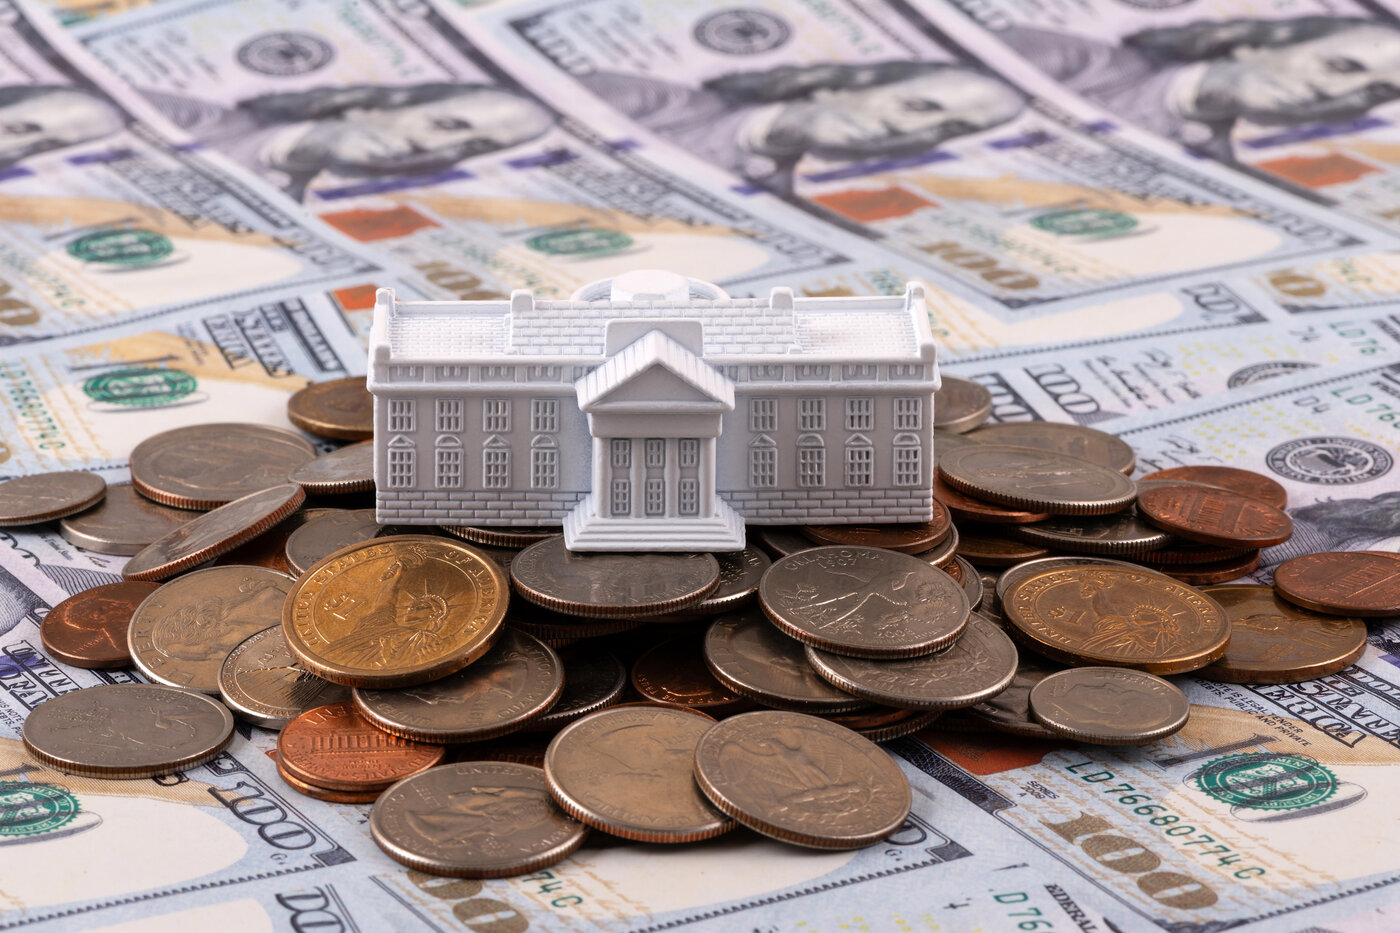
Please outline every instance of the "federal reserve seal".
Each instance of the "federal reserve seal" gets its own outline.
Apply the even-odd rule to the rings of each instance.
[[[1212,798],[1233,807],[1263,811],[1295,811],[1315,806],[1329,800],[1337,791],[1338,781],[1333,772],[1311,759],[1299,755],[1267,753],[1241,753],[1214,759],[1199,770],[1195,776],[1196,787]]]
[[[1258,363],[1243,367],[1230,375],[1226,384],[1231,388],[1250,385],[1275,377],[1292,374],[1302,370],[1313,368],[1318,365],[1310,362],[1291,360],[1272,360]]]
[[[83,391],[92,401],[132,408],[153,408],[166,406],[184,400],[197,389],[195,377],[176,369],[152,368],[128,368],[109,372],[90,378],[83,383]]]
[[[1120,211],[1099,209],[1064,209],[1039,214],[1030,221],[1033,228],[1059,236],[1073,236],[1097,238],[1120,235],[1135,229],[1140,222],[1131,215]]]
[[[14,837],[31,837],[60,830],[76,818],[81,808],[77,798],[62,788],[47,784],[22,782],[0,782],[0,843]]]
[[[763,53],[784,45],[792,35],[791,27],[783,20],[765,11],[743,8],[736,8],[712,14],[698,21],[693,32],[695,40],[703,46],[719,53],[738,56],[745,56]]]
[[[82,236],[67,246],[67,253],[75,259],[85,263],[123,267],[137,267],[153,265],[169,257],[174,251],[174,245],[168,237],[154,231],[117,229],[97,232]]]
[[[1334,436],[1295,439],[1274,447],[1266,456],[1266,463],[1276,474],[1302,482],[1321,485],[1347,485],[1367,482],[1387,474],[1394,464],[1393,456],[1380,445],[1355,438]]]
[[[335,52],[331,45],[318,37],[306,33],[279,31],[258,35],[244,43],[237,49],[236,57],[243,66],[256,73],[280,77],[306,74],[322,68],[334,58]]]
[[[634,244],[633,238],[623,232],[590,228],[556,231],[535,236],[528,239],[525,244],[531,250],[553,256],[603,256],[622,252]]]

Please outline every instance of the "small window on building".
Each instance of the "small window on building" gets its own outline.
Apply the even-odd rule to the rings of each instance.
[[[922,426],[922,397],[896,397],[894,401],[894,424],[895,430],[904,431],[913,431],[920,430]]]
[[[439,398],[436,402],[436,430],[440,433],[460,434],[464,427],[464,400],[460,398]]]
[[[536,448],[531,450],[531,486],[535,489],[554,489],[558,487],[558,450],[554,448]]]
[[[510,488],[510,450],[507,446],[500,448],[488,448],[483,451],[483,488],[494,489],[501,489]]]
[[[775,447],[755,447],[750,449],[749,457],[750,463],[750,487],[755,488],[766,488],[776,486],[777,464],[777,451]]]
[[[390,399],[388,403],[388,430],[393,433],[409,433],[415,430],[415,405],[413,399]]]
[[[683,468],[694,468],[698,466],[699,458],[699,440],[694,438],[681,438],[678,443],[678,454],[679,466]]]
[[[812,398],[799,398],[799,431],[824,431],[826,426],[826,399],[818,397]]]
[[[483,432],[488,433],[505,433],[510,431],[511,400],[503,398],[489,398],[483,400]]]
[[[820,447],[803,447],[798,449],[798,478],[800,486],[806,488],[820,487],[825,485],[825,449]]]
[[[699,496],[699,483],[697,479],[688,478],[680,480],[678,494],[678,511],[681,516],[692,516],[698,514]]]
[[[647,438],[644,445],[645,466],[649,468],[660,468],[665,466],[665,440],[658,438]]]
[[[645,493],[644,506],[645,514],[649,516],[660,516],[665,514],[665,490],[664,481],[660,478],[650,478],[645,481],[644,495]]]
[[[435,484],[437,488],[461,488],[462,482],[463,450],[459,447],[449,447],[443,446],[435,449]]]
[[[611,515],[616,516],[626,516],[631,514],[631,485],[628,479],[614,479],[611,483]]]
[[[848,446],[846,450],[846,487],[870,487],[873,482],[873,448],[866,446]]]
[[[774,432],[777,428],[777,400],[773,398],[755,398],[750,400],[750,431],[755,432]]]
[[[411,448],[391,448],[388,452],[389,474],[389,488],[404,489],[415,487],[415,451]]]
[[[909,487],[921,485],[921,449],[916,446],[901,446],[894,449],[894,482],[896,486]]]
[[[873,412],[873,397],[851,397],[846,399],[846,429],[852,431],[866,431],[873,430],[874,425]]]
[[[537,398],[531,400],[531,432],[536,433],[558,433],[558,400],[551,398]]]
[[[630,469],[632,460],[632,443],[630,439],[621,438],[612,440],[610,444],[611,460],[612,469],[619,470]]]

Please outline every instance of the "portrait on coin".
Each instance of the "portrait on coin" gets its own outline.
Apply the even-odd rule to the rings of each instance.
[[[128,116],[114,103],[98,93],[74,87],[36,84],[0,87],[0,171],[12,168],[34,155],[81,145],[115,135],[127,126]]]
[[[692,87],[655,76],[598,71],[578,79],[601,98],[651,130],[713,164],[782,196],[794,193],[794,176],[805,160],[826,163],[857,163],[918,155],[936,150],[950,140],[983,132],[1012,120],[1024,107],[1023,96],[1002,80],[964,64],[892,60],[858,64],[819,62],[720,75]]]
[[[548,797],[530,788],[482,785],[462,792],[448,794],[446,802],[431,801],[431,806],[409,810],[406,817],[408,823],[418,835],[444,846],[476,846],[499,839],[503,826],[509,826],[511,832],[527,835],[533,827],[550,822],[554,817],[554,809]]]
[[[809,813],[815,809],[826,810],[833,814],[843,814],[866,805],[878,796],[878,789],[868,774],[851,768],[840,752],[825,742],[814,742],[803,730],[783,728],[761,736],[747,736],[730,740],[718,752],[718,761],[725,778],[736,785],[759,789],[771,800],[772,813],[779,816],[789,813]]]
[[[162,93],[148,95],[160,110],[202,142],[241,163],[297,199],[304,200],[309,189],[329,189],[369,184],[378,179],[432,178],[473,157],[522,145],[543,136],[555,123],[555,115],[531,97],[503,87],[477,83],[431,82],[412,85],[358,85],[316,88],[250,97],[231,107]]]
[[[998,37],[1048,75],[1124,119],[1223,161],[1237,161],[1237,144],[1232,138],[1237,124],[1245,122],[1261,128],[1344,123],[1356,120],[1383,104],[1400,98],[1400,29],[1383,22],[1352,18],[1311,15],[1286,18],[1201,21],[1142,29],[1111,43],[1100,38],[1040,28],[1015,27],[998,32]]]

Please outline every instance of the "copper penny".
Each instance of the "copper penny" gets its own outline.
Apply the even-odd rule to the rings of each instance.
[[[65,517],[89,509],[103,499],[107,485],[102,477],[86,471],[61,471],[20,477],[0,482],[0,527],[23,526]]]
[[[1183,673],[1206,666],[1224,653],[1229,637],[1229,624],[1223,608],[1198,590],[1151,571],[1099,565],[1046,571],[1016,583],[1004,596],[1002,608],[1011,633],[1038,653],[1065,663],[1131,667],[1157,674]]]
[[[693,763],[700,738],[715,724],[713,720],[686,711],[655,707],[623,706],[594,713],[565,727],[548,746],[544,769],[551,795],[562,810],[589,826],[624,838],[653,843],[685,843],[711,838],[733,829],[735,823],[701,794],[694,777]]]
[[[930,549],[946,537],[951,527],[951,517],[942,503],[933,499],[934,514],[930,521],[921,523],[897,523],[878,525],[820,525],[800,526],[800,532],[817,544],[826,545],[878,547],[910,554],[916,554]]]
[[[46,650],[57,660],[74,667],[97,669],[123,667],[132,663],[126,634],[133,614],[142,601],[160,586],[156,582],[124,581],[93,587],[68,597],[50,610],[41,623],[40,635]]]
[[[63,518],[60,523],[60,534],[72,544],[97,553],[130,556],[194,518],[196,513],[159,504],[141,496],[129,483],[108,485],[105,495],[98,504],[86,510]]]
[[[307,461],[294,468],[289,474],[289,481],[301,485],[310,495],[339,495],[374,490],[373,465],[374,445],[368,441],[347,446]]]
[[[1201,678],[1232,683],[1274,684],[1312,680],[1344,670],[1363,655],[1366,645],[1367,626],[1361,619],[1325,615],[1297,607],[1279,598],[1271,586],[1238,584],[1206,587],[1202,590],[1224,608],[1231,622],[1231,638],[1223,657],[1196,673]]]
[[[718,682],[705,663],[702,636],[686,636],[658,644],[641,655],[632,667],[631,680],[634,689],[645,699],[699,709],[719,718],[752,706],[752,700]]]
[[[964,525],[960,530],[961,537],[957,554],[976,566],[1009,567],[1026,561],[1040,559],[1050,555],[1051,551],[1044,546],[1015,540],[991,528]]]
[[[359,441],[372,439],[373,435],[373,398],[367,389],[365,376],[353,376],[310,384],[288,398],[287,417],[290,422],[305,431],[327,438]]]
[[[263,533],[297,510],[305,500],[305,492],[294,484],[286,484],[256,492],[200,515],[149,545],[130,559],[122,571],[127,579],[163,580],[214,558]]]
[[[162,432],[139,443],[131,454],[132,485],[143,495],[168,506],[191,509],[212,509],[257,492],[287,483],[290,471],[316,457],[315,448],[299,434],[262,424],[219,423],[191,425]]]
[[[1267,476],[1251,471],[1233,467],[1223,466],[1200,465],[1176,467],[1157,471],[1139,478],[1140,483],[1158,480],[1181,480],[1225,488],[1245,496],[1265,502],[1278,509],[1286,508],[1288,499],[1287,492],[1283,486]]]
[[[371,803],[378,799],[382,791],[343,791],[326,788],[304,781],[287,771],[279,759],[276,764],[276,769],[280,778],[292,789],[305,796],[329,802],[362,804]]]
[[[1180,730],[1188,721],[1190,706],[1186,696],[1179,688],[1162,678],[1146,672],[1112,667],[1079,667],[1049,675],[1031,689],[1029,699],[1032,716],[1052,733],[1081,742],[1108,745],[1140,745],[1168,736]]]
[[[948,510],[952,519],[958,522],[983,522],[989,524],[1021,524],[1042,521],[1050,517],[1049,513],[1020,510],[984,501],[959,491],[945,483],[939,475],[933,477],[933,494]]]
[[[1230,490],[1196,485],[1155,483],[1142,489],[1138,497],[1137,511],[1146,521],[1173,534],[1208,546],[1260,548],[1285,542],[1293,534],[1293,523],[1287,514],[1259,500],[1246,497]]]
[[[802,644],[778,631],[756,609],[720,617],[708,628],[704,643],[705,661],[711,672],[724,685],[767,706],[798,711],[822,713],[842,712],[869,706],[868,702],[831,686],[817,675],[805,659]]]
[[[658,553],[574,552],[565,549],[562,535],[528,546],[511,562],[511,585],[525,599],[558,612],[575,615],[622,619],[664,614],[685,608],[707,597],[719,584],[719,564],[711,553]]]
[[[1168,564],[1156,565],[1154,569],[1158,572],[1184,583],[1197,586],[1226,583],[1241,578],[1258,568],[1261,558],[1261,552],[1257,550],[1246,552],[1243,556],[1228,560],[1203,564],[1172,565]]]
[[[1300,556],[1284,562],[1275,570],[1274,585],[1280,596],[1297,605],[1329,614],[1367,617],[1400,616],[1400,555],[1371,551],[1327,552]]]
[[[398,780],[439,764],[445,753],[444,746],[417,742],[391,735],[377,728],[357,712],[350,702],[317,707],[298,716],[277,737],[279,761],[286,771],[302,781],[332,790],[353,791],[381,791]]]
[[[993,399],[989,390],[976,382],[948,375],[942,375],[940,388],[934,393],[934,408],[933,423],[936,430],[960,434],[968,432],[981,425],[990,417],[993,406]]]
[[[982,443],[1011,445],[1056,451],[1127,474],[1132,472],[1136,463],[1136,454],[1132,447],[1114,435],[1084,425],[1041,421],[1027,421],[985,425],[970,433],[969,439]]]

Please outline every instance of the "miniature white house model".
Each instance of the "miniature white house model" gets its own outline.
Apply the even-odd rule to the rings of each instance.
[[[401,302],[389,288],[378,291],[371,337],[368,386],[374,397],[376,505],[380,522],[492,526],[563,526],[567,546],[572,550],[729,551],[744,547],[744,524],[922,522],[932,518],[933,393],[940,385],[924,291],[912,283],[901,297],[797,298],[789,288],[775,288],[767,298],[733,299],[714,285],[663,272],[635,272],[584,287],[567,300],[537,300],[530,291],[516,290],[507,301]]]

